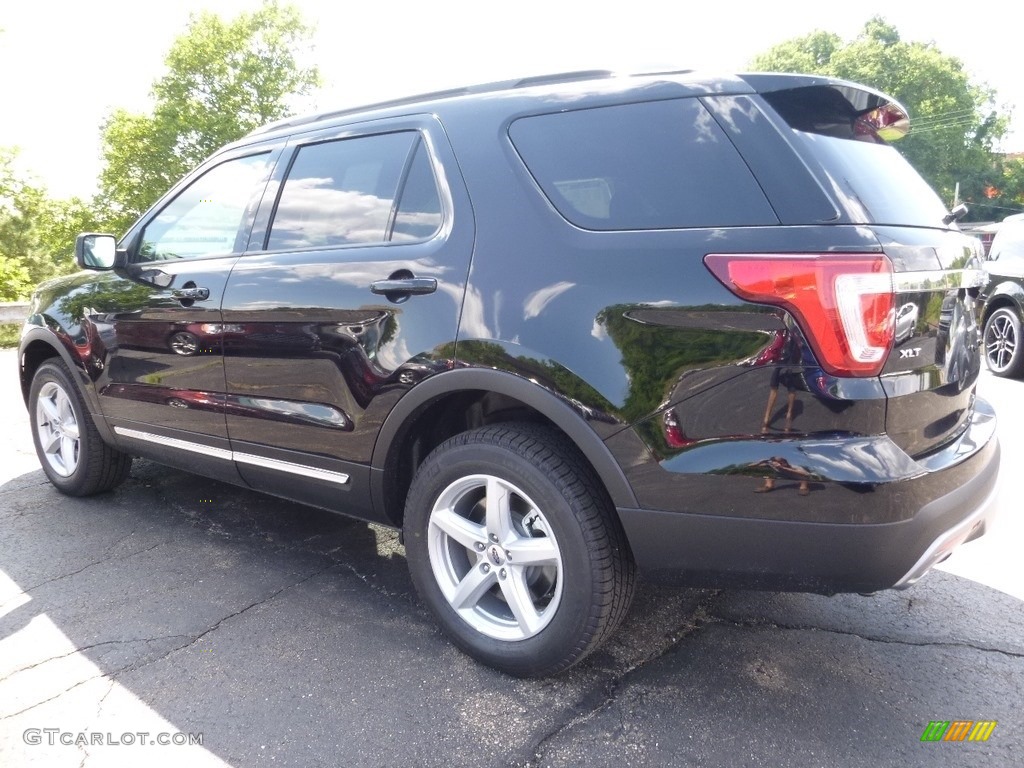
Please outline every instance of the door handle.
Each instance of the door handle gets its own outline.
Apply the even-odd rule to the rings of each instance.
[[[187,288],[175,289],[171,291],[172,297],[180,301],[204,301],[209,299],[210,293],[209,289],[204,287],[189,287]]]
[[[437,288],[437,280],[433,278],[420,278],[411,277],[380,280],[370,283],[371,293],[388,296],[390,299],[394,296],[424,295],[434,293]]]

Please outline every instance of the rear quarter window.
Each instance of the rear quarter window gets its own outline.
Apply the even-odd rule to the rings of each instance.
[[[518,118],[508,132],[517,151],[542,191],[562,216],[579,227],[596,230],[659,229],[776,224],[778,220],[754,177],[724,132],[703,105],[694,98],[611,106]]]

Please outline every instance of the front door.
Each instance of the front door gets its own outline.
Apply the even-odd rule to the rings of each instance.
[[[233,473],[224,418],[223,324],[219,306],[231,269],[247,242],[259,201],[272,167],[274,151],[251,151],[213,163],[170,196],[165,204],[134,228],[127,238],[128,264],[103,282],[91,307],[106,351],[105,371],[99,384],[100,406],[114,432],[137,452],[192,469],[188,454],[223,455],[225,471]]]

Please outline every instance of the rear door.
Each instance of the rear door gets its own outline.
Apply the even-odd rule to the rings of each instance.
[[[369,516],[369,459],[381,424],[399,398],[421,379],[447,368],[454,356],[453,346],[472,251],[473,227],[468,201],[444,133],[436,118],[422,116],[309,132],[291,141],[258,216],[249,249],[232,270],[223,301],[227,426],[238,470],[251,486],[287,497],[364,516]]]

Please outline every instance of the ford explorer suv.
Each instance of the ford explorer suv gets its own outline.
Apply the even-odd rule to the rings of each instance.
[[[638,575],[689,584],[837,593],[908,587],[956,547],[984,532],[999,468],[994,412],[975,392],[982,357],[977,322],[980,247],[890,143],[910,130],[906,111],[890,97],[860,85],[821,77],[769,74],[711,77],[685,72],[630,76],[585,72],[473,87],[277,122],[223,148],[173,188],[121,237],[86,232],[75,245],[81,272],[46,283],[35,293],[19,349],[21,383],[42,468],[58,491],[80,497],[118,486],[137,456],[401,530],[413,581],[423,601],[455,644],[480,661],[517,676],[553,675],[583,658],[613,632],[628,610]]]

